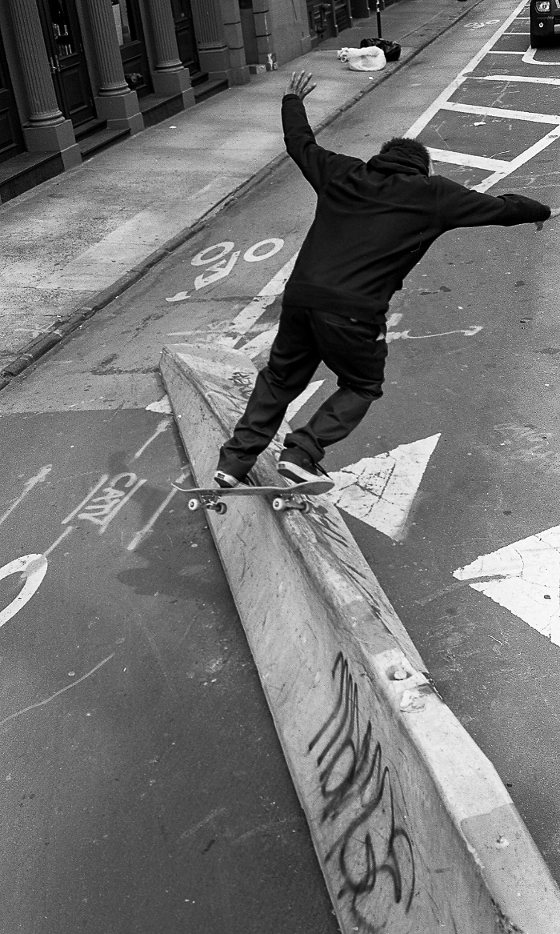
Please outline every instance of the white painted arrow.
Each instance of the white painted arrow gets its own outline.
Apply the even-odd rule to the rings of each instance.
[[[387,453],[371,458],[366,458],[337,472],[329,474],[337,486],[328,495],[334,504],[396,541],[402,540],[409,513],[427,465],[440,437],[439,433],[425,439],[402,445]]]
[[[458,580],[473,581],[470,586],[498,603],[543,635],[550,639],[553,644],[560,645],[560,525],[499,549],[493,553],[479,557],[472,563],[455,571],[454,575]]]

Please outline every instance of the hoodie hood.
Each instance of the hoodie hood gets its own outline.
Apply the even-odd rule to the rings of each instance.
[[[396,173],[412,175],[421,174],[425,176],[429,176],[429,171],[421,157],[406,153],[402,153],[396,150],[390,150],[388,152],[374,156],[367,162],[368,169],[387,175]]]

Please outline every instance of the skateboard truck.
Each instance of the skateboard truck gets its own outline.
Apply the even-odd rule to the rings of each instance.
[[[291,510],[299,511],[305,514],[309,513],[311,510],[311,505],[308,500],[297,502],[294,498],[294,496],[285,495],[287,496],[277,496],[272,501],[272,507],[274,511],[281,512]]]
[[[227,504],[218,500],[219,493],[217,497],[193,497],[188,500],[188,509],[193,512],[203,508],[214,511],[221,515],[225,514],[227,511]]]

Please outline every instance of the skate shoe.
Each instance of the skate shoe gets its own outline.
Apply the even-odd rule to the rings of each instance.
[[[214,480],[216,484],[220,487],[224,489],[233,488],[239,485],[241,481],[233,476],[224,472],[220,470],[217,470],[214,475]]]
[[[280,454],[277,466],[278,473],[295,483],[299,483],[317,480],[324,476],[329,476],[319,465],[312,461],[311,457],[301,448],[295,446],[284,448]]]

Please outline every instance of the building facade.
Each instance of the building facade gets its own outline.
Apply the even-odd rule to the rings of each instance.
[[[315,44],[351,25],[351,14],[364,15],[358,8],[372,0],[2,0],[0,7],[0,201],[4,201],[82,161],[96,151],[193,105],[229,86],[248,82],[254,72],[272,69],[309,51]]]

